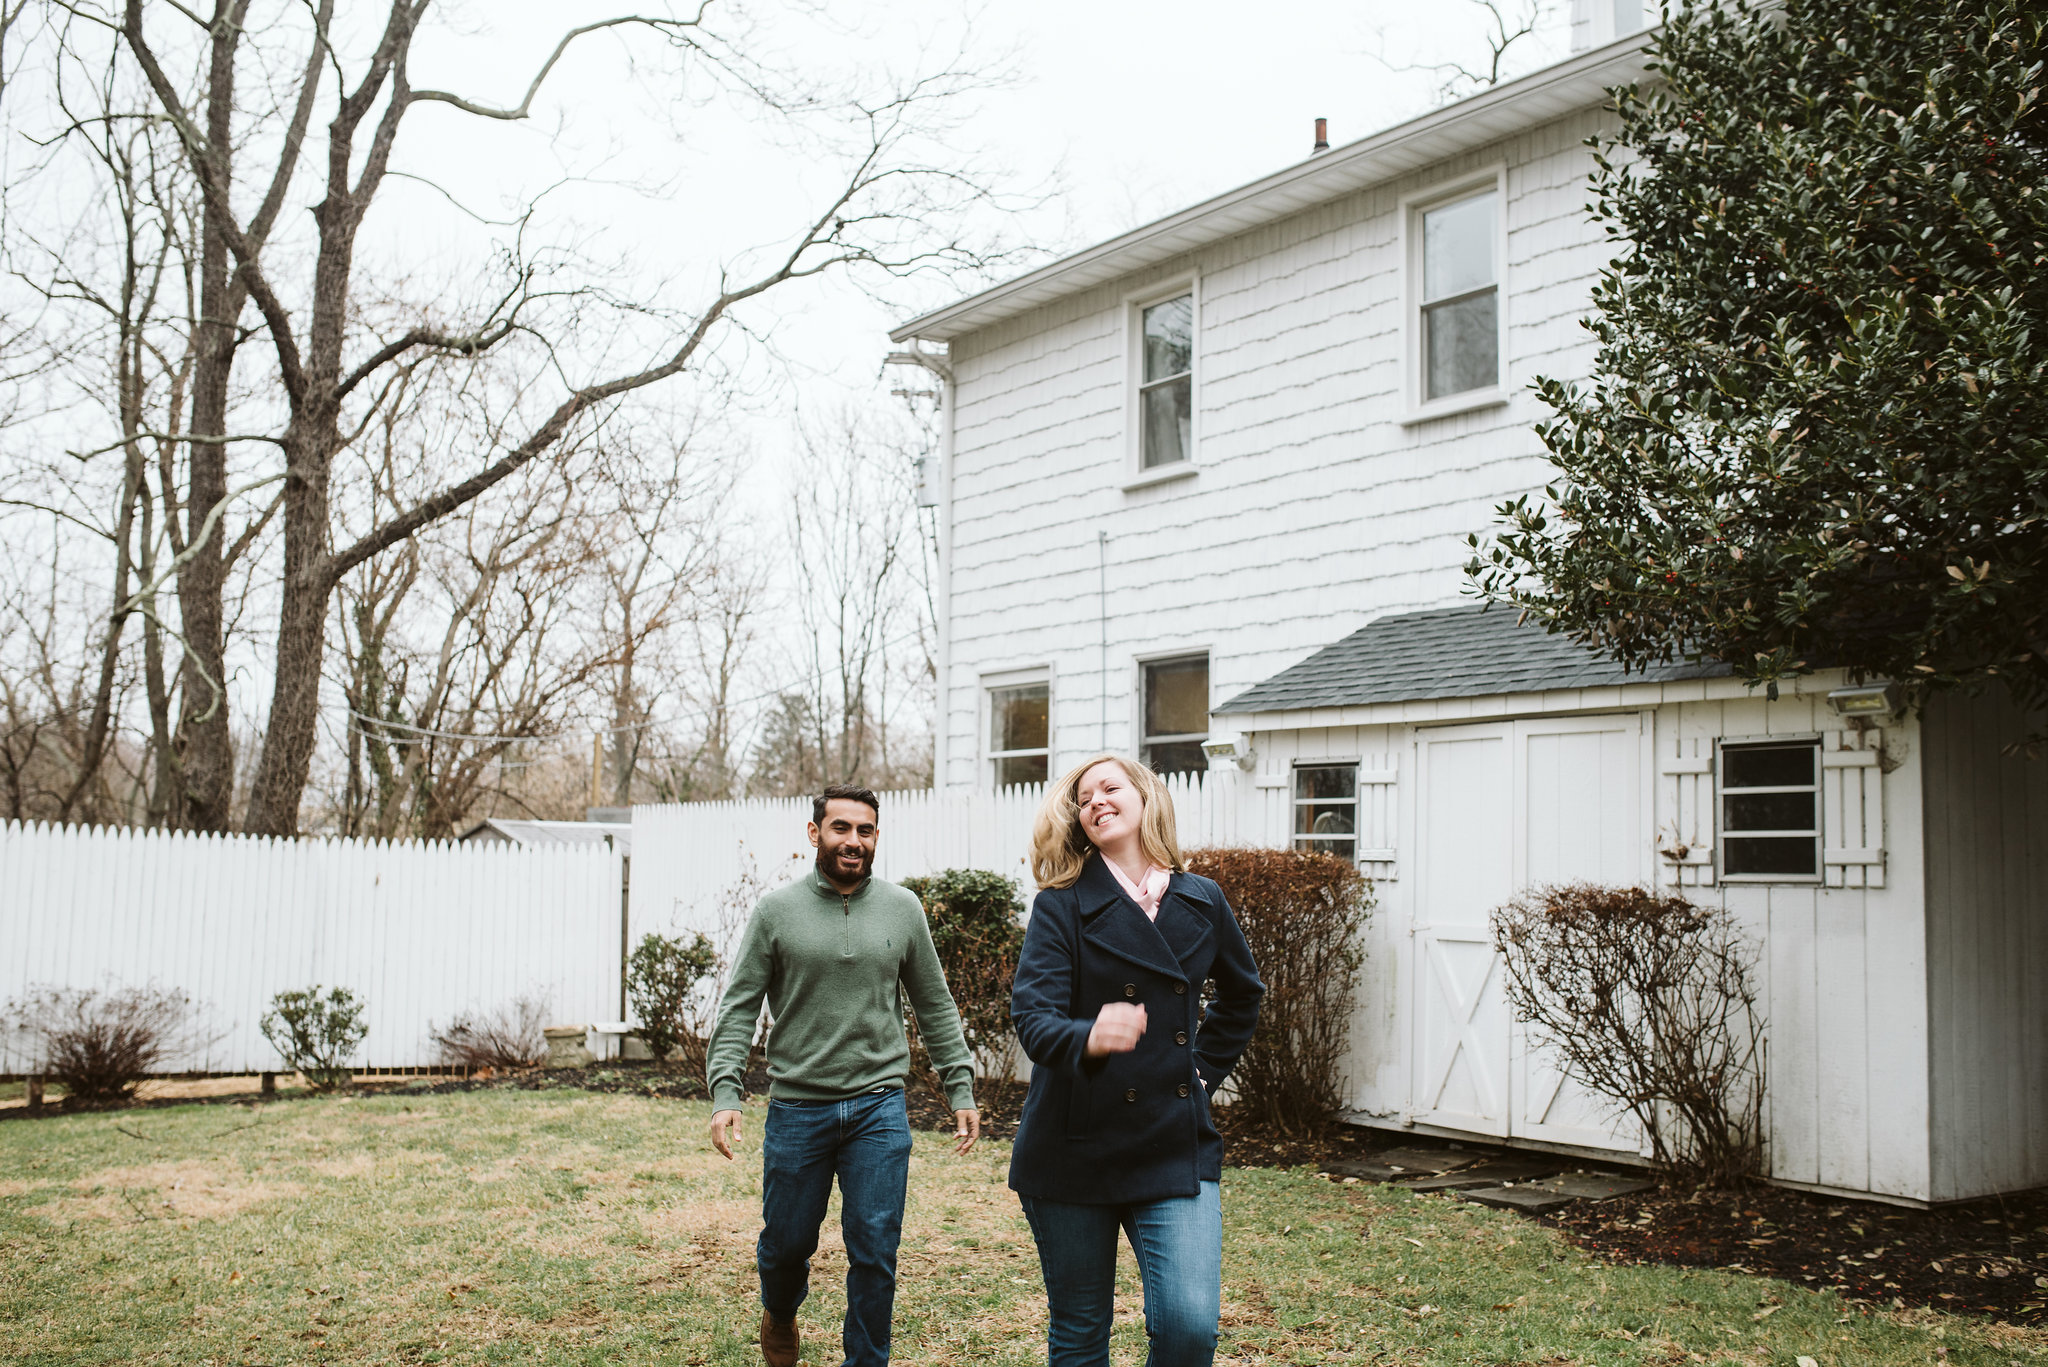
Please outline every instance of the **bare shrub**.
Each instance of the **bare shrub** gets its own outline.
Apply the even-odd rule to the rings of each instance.
[[[1765,1037],[1751,970],[1756,954],[1724,909],[1642,889],[1580,884],[1532,888],[1491,913],[1493,938],[1504,963],[1506,993],[1518,1019],[1530,1026],[1535,1042],[1554,1051],[1565,1073],[1634,1116],[1650,1141],[1653,1161],[1672,1172],[1719,1184],[1741,1182],[1761,1168]]]
[[[144,1078],[165,1061],[202,1050],[219,1038],[205,1027],[203,1015],[187,993],[152,986],[119,990],[43,988],[9,1004],[8,1013],[15,1028],[27,1036],[40,1070],[64,1086],[67,1107],[114,1105],[128,1101]]]
[[[472,1069],[510,1070],[536,1068],[546,1061],[546,999],[537,996],[523,995],[491,1012],[469,1012],[457,1016],[444,1028],[429,1027],[429,1038],[439,1047],[443,1062]]]
[[[990,871],[951,868],[928,876],[905,878],[902,885],[922,901],[938,958],[960,1017],[967,1044],[994,1089],[986,1099],[990,1107],[1000,1105],[1014,1070],[1016,1044],[1009,1017],[1012,983],[1023,941],[1023,904],[1015,880]],[[912,1067],[942,1103],[951,1106],[912,1015],[905,1013],[912,1051]]]
[[[310,988],[276,993],[259,1026],[289,1068],[298,1071],[314,1089],[325,1091],[347,1086],[354,1076],[348,1062],[367,1035],[366,1005],[345,988],[335,987],[323,998],[317,983]]]
[[[744,866],[738,877],[719,892],[714,908],[715,926],[713,934],[714,964],[687,999],[678,1036],[678,1059],[688,1075],[703,1084],[709,1094],[707,1045],[730,979],[732,962],[756,904],[772,887],[760,872],[755,856],[741,841]],[[747,1080],[765,1067],[769,1024],[765,1005],[760,1013],[742,1077],[743,1091]]]
[[[627,988],[637,1024],[635,1031],[658,1063],[679,1062],[694,1078],[705,1076],[706,1032],[700,1028],[702,986],[716,976],[721,960],[710,938],[699,931],[688,939],[647,933],[627,961]]]
[[[1266,988],[1254,1037],[1232,1075],[1237,1101],[1264,1125],[1283,1134],[1312,1135],[1330,1124],[1342,1102],[1340,1069],[1347,1049],[1358,974],[1364,958],[1359,935],[1374,904],[1370,882],[1346,859],[1329,853],[1271,849],[1213,848],[1188,852],[1187,869],[1218,882],[1236,915]]]

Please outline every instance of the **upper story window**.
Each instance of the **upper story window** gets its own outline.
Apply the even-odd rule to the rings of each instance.
[[[1355,862],[1357,845],[1358,770],[1355,764],[1334,765],[1302,765],[1293,770],[1293,846],[1295,850],[1330,853]]]
[[[1209,662],[1206,654],[1147,662],[1142,667],[1142,760],[1160,774],[1203,772],[1208,765],[1201,745],[1208,737],[1209,691]]]
[[[988,752],[992,782],[996,787],[1046,782],[1049,768],[1049,682],[1030,682],[988,688],[990,728]]]
[[[1419,310],[1420,398],[1425,403],[1500,386],[1500,354],[1498,188],[1489,189],[1420,210]]]
[[[1141,472],[1190,460],[1192,453],[1193,294],[1188,292],[1139,309],[1139,340],[1141,355],[1138,398],[1139,466]]]
[[[1765,881],[1815,879],[1821,874],[1821,845],[1819,783],[1819,741],[1810,739],[1801,741],[1724,745],[1720,749],[1721,857],[1723,878]]]
[[[1612,0],[1612,35],[1618,38],[1635,32],[1645,27],[1646,18],[1644,0]]]

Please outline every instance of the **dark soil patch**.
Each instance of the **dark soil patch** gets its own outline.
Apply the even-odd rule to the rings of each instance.
[[[512,1090],[540,1092],[577,1090],[613,1094],[626,1094],[680,1100],[700,1099],[707,1095],[700,1079],[644,1061],[600,1062],[583,1068],[531,1069],[492,1074],[486,1073],[407,1088],[408,1092],[434,1094],[496,1090]],[[766,1076],[758,1079],[765,1092]]]
[[[1539,1218],[1610,1262],[1656,1262],[1757,1272],[1816,1289],[1831,1288],[1855,1302],[1981,1313],[2024,1325],[2048,1322],[2048,1190],[1918,1211],[1758,1185],[1738,1192],[1665,1188],[1597,1203],[1580,1202]]]

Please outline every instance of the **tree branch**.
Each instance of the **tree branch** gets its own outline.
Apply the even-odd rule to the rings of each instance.
[[[528,117],[533,100],[549,74],[575,39],[587,33],[624,25],[639,25],[666,32],[699,26],[712,0],[703,0],[695,16],[688,20],[674,20],[635,15],[615,17],[572,29],[565,34],[531,82],[520,105],[510,109],[480,105],[449,92],[437,90],[417,90],[410,93],[413,100],[448,103],[472,115],[503,120],[522,120]]]

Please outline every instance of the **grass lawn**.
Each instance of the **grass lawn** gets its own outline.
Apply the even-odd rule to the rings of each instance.
[[[757,1364],[751,1247],[757,1229],[759,1109],[750,1110],[743,1161],[726,1165],[704,1143],[709,1106],[611,1095],[490,1092],[427,1097],[396,1092],[373,1097],[293,1099],[258,1108],[195,1106],[0,1124],[0,1360],[23,1364],[372,1362]],[[1224,1360],[1240,1363],[1676,1364],[2004,1364],[2048,1358],[2048,1334],[1923,1312],[1856,1314],[1833,1297],[1735,1273],[1599,1266],[1530,1222],[1468,1204],[1277,1170],[1226,1173]],[[1007,1147],[986,1144],[961,1160],[940,1136],[920,1135],[914,1161],[896,1320],[896,1360],[910,1365],[1043,1363],[1043,1296],[1034,1252],[1005,1175]],[[803,1319],[807,1362],[835,1364],[844,1257],[830,1224]],[[1141,1363],[1144,1340],[1127,1250],[1114,1361]]]

